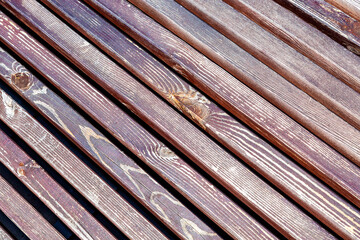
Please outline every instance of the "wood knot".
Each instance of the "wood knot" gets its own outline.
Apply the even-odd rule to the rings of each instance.
[[[161,146],[163,147],[160,147],[159,151],[159,155],[164,158],[175,158],[177,157],[175,153],[172,150],[165,146]]]
[[[33,84],[32,77],[29,72],[20,72],[18,73],[12,74],[11,77],[12,84],[13,84],[19,89],[23,91],[25,91],[29,89],[32,85]]]
[[[178,109],[198,123],[203,129],[206,129],[205,124],[206,119],[210,116],[210,111],[207,105],[211,102],[203,96],[202,96],[199,92],[191,90],[187,92],[181,92],[173,93],[169,94],[169,98],[170,102],[174,104]]]

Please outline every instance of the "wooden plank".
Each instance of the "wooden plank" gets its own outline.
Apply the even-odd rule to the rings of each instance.
[[[5,240],[13,240],[13,239],[1,225],[0,227],[0,239]]]
[[[214,0],[210,1],[200,0],[176,0],[194,14],[241,47],[247,51],[302,90],[356,128],[360,130],[360,94],[357,92],[298,52],[285,43],[268,32],[224,2]],[[154,2],[160,12],[166,13],[170,16],[174,16],[171,12],[182,9],[177,4],[172,5],[167,1],[166,5]]]
[[[276,185],[306,209],[342,236],[347,237],[357,236],[354,232],[348,229],[357,229],[356,223],[350,221],[343,225],[338,223],[352,219],[356,219],[360,216],[349,216],[353,214],[357,215],[357,211],[332,193],[318,181],[307,174],[289,159],[254,134],[250,130],[223,111],[209,100],[207,106],[212,114],[203,124],[204,129],[230,149],[237,155],[261,173],[270,181]],[[101,48],[129,70],[144,81],[144,82],[181,111],[187,112],[201,113],[201,111],[196,111],[188,105],[174,104],[168,93],[180,89],[186,92],[196,92],[190,85],[175,75],[116,29],[82,3],[69,0],[42,0],[53,10],[61,15],[65,20],[92,40]],[[198,99],[207,99],[200,93],[196,93]],[[352,213],[343,215],[350,208]],[[201,116],[197,117],[191,118],[196,122]],[[318,198],[327,199],[319,202]],[[305,199],[299,196],[307,196]]]
[[[48,131],[34,119],[20,106],[9,96],[5,92],[1,90],[0,113],[0,119],[6,124],[29,145],[76,189],[90,202],[130,238],[157,239],[167,239],[158,230],[121,197],[113,190],[89,168]]]
[[[0,208],[15,225],[25,233],[28,238],[33,239],[65,239],[61,234],[57,232],[55,228],[48,222],[18,193],[17,193],[15,189],[0,176]]]
[[[239,118],[270,141],[280,148],[347,198],[360,207],[359,194],[360,187],[356,181],[359,173],[358,168],[342,156],[291,119],[248,88],[222,69],[205,58],[178,38],[167,31],[161,26],[135,8],[131,4],[117,5],[110,2],[86,0],[93,6],[129,34],[170,65],[181,72],[187,79],[206,92]]]
[[[343,12],[338,9],[324,0],[279,0],[278,2],[285,5],[285,6],[289,6],[299,13],[301,17],[307,19],[311,19],[316,26],[321,30],[329,35],[340,43],[346,46],[348,50],[349,50],[356,54],[360,55],[360,22]]]
[[[1,144],[0,149],[0,161],[43,202],[58,216],[60,220],[64,223],[81,239],[115,239],[104,227],[77,202],[54,180],[32,159],[24,152],[7,136],[0,130],[0,140]]]
[[[343,11],[357,20],[360,21],[360,2],[355,0],[327,0],[325,1],[333,5]]]
[[[219,237],[216,234],[187,208],[163,187],[114,145],[102,134],[79,114],[75,111],[58,96],[34,76],[30,72],[7,53],[0,48],[0,56],[3,62],[0,67],[0,77],[51,122],[100,166],[104,169],[121,185],[139,201],[143,205],[149,209],[158,218],[181,238],[185,238],[189,234],[195,238],[199,238],[203,235],[210,239],[215,239]],[[14,81],[14,76],[25,76],[31,80],[31,89],[25,89]],[[190,234],[183,224],[185,224],[194,228]],[[99,239],[111,239],[103,237]]]
[[[324,34],[300,18],[290,11],[282,7],[271,0],[265,0],[261,2],[254,0],[223,0],[255,22],[309,58],[323,68],[359,92],[360,92],[360,69],[352,67],[360,64],[360,59],[347,51],[340,45]]]
[[[360,165],[360,132],[332,113],[321,104],[313,99],[267,67],[240,48],[234,43],[187,11],[173,1],[131,0],[135,3],[159,22],[184,39],[242,81],[294,119],[307,128],[350,159],[355,163]],[[161,45],[172,44],[168,38],[166,42],[162,42]],[[138,20],[136,24],[142,24]],[[359,95],[355,92],[354,96]],[[265,48],[263,51],[268,52]],[[349,98],[348,102],[352,102]]]
[[[170,139],[180,149],[212,176],[268,222],[288,236],[311,236],[318,236],[326,238],[333,238],[330,234],[277,192],[266,184],[251,172],[237,159],[235,159],[182,118],[176,112],[169,110],[169,106],[152,97],[147,90],[130,78],[120,74],[119,70],[113,73],[119,66],[112,67],[113,63],[98,53],[90,59],[100,59],[106,62],[105,67],[111,74],[101,79],[106,80],[111,80],[116,83],[116,90],[125,95],[130,95],[132,101],[126,101],[127,106],[141,106],[158,119],[151,126],[161,122],[167,131],[164,133],[173,132]],[[8,31],[0,27],[2,41],[45,76],[60,90],[70,97],[91,116],[110,131],[116,132],[121,140],[121,135],[117,130],[122,129],[125,136],[136,134],[135,141],[127,144],[141,145],[149,140],[132,128],[128,129],[125,120],[121,121],[124,114],[111,105],[104,104],[104,100],[98,92],[44,48],[2,14],[3,24],[14,26],[13,31]],[[144,155],[157,155],[177,165],[177,159],[163,144],[154,148],[141,148]],[[87,53],[96,52],[92,45],[86,43]],[[65,37],[69,32],[68,28],[64,27],[60,30]],[[80,47],[74,45],[75,49],[70,50],[74,57]],[[52,23],[59,21],[50,14],[45,17],[50,18]],[[80,40],[76,35],[71,34],[72,41]],[[180,147],[177,142],[183,143],[187,148]],[[182,174],[189,178],[186,169]],[[100,69],[96,68],[98,72],[104,72]],[[138,86],[132,90],[133,85]],[[83,38],[80,45],[84,44]],[[83,58],[87,59],[86,53]],[[190,189],[183,189],[184,192]],[[136,113],[140,112],[132,109]],[[32,7],[37,6],[33,3]]]

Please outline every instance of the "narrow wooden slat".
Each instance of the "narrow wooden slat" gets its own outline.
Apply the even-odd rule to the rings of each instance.
[[[141,215],[134,209],[102,180],[89,168],[48,131],[35,120],[20,106],[9,96],[3,91],[1,91],[0,112],[0,119],[6,124],[41,156],[72,185],[90,202],[130,238],[141,239],[167,239],[155,228]]]
[[[6,232],[7,231],[3,229],[1,225],[0,228],[0,239],[5,240],[13,240],[13,238]]]
[[[340,43],[344,45],[351,51],[356,54],[360,55],[360,22],[346,14],[324,0],[279,0],[279,2],[287,6],[289,5],[297,9],[295,10],[300,13],[302,18],[309,18],[315,21],[316,25],[320,28],[320,30],[324,31],[335,39]]]
[[[325,1],[333,5],[346,13],[359,21],[360,21],[360,2],[356,0],[327,0]]]
[[[360,130],[360,94],[339,80],[288,45],[268,32],[224,2],[215,0],[210,1],[202,0],[176,0],[193,13],[257,58],[299,88],[352,125],[356,128]],[[180,8],[169,4],[159,4],[155,4],[159,10],[170,15],[174,11]]]
[[[239,160],[234,158],[220,148],[203,134],[165,104],[152,95],[138,83],[128,76],[123,74],[116,65],[99,53],[89,44],[64,26],[59,30],[64,37],[71,33],[71,43],[57,39],[58,43],[67,44],[77,43],[69,51],[73,57],[81,53],[79,46],[85,44],[87,50],[81,59],[97,59],[106,66],[106,75],[103,69],[96,68],[98,75],[99,71],[107,76],[101,77],[102,81],[110,81],[115,89],[131,100],[125,98],[125,104],[136,113],[148,121],[152,121],[151,126],[170,140],[176,146],[224,186],[234,193],[237,197],[285,235],[294,237],[301,236],[317,236],[325,238],[334,238],[330,234],[282,196],[271,188],[247,169]],[[2,41],[51,81],[60,90],[77,101],[78,105],[86,110],[88,114],[96,119],[101,119],[101,124],[106,124],[106,128],[112,130],[123,127],[125,121],[120,121],[123,115],[114,108],[107,108],[102,99],[87,83],[29,36],[23,33],[20,28],[14,28],[14,32],[8,31],[0,26]],[[141,149],[147,155],[159,155],[171,162],[177,160],[172,152],[160,145],[153,149]],[[59,24],[58,20],[39,7],[36,11],[54,24]],[[142,144],[147,141],[140,133],[131,144]],[[2,14],[3,23],[8,22],[10,26],[17,25]],[[124,135],[134,135],[133,129],[127,129],[126,125]],[[85,70],[91,76],[96,74]],[[147,114],[140,114],[142,109]],[[101,104],[93,104],[99,100]],[[165,129],[160,132],[158,128]],[[44,27],[41,31],[47,31]],[[107,87],[113,93],[115,91]],[[89,64],[94,61],[88,60]],[[33,3],[31,7],[37,6]],[[184,175],[189,172],[185,170]],[[190,189],[183,189],[184,192]],[[10,37],[11,41],[6,40]],[[68,50],[64,47],[63,51]],[[134,106],[138,108],[130,108]]]
[[[301,205],[342,236],[347,237],[357,237],[357,232],[349,229],[359,229],[358,223],[347,220],[360,218],[357,211],[334,195],[325,187],[306,173],[289,159],[267,144],[234,119],[211,102],[207,102],[205,109],[202,104],[197,107],[172,101],[169,93],[181,95],[181,93],[193,93],[198,99],[208,100],[185,82],[179,78],[135,44],[99,16],[79,2],[74,2],[70,0],[43,0],[48,6],[61,15],[77,29],[95,42],[100,47],[156,91],[181,111],[186,113],[193,112],[192,119],[236,154],[247,162]],[[201,117],[201,110],[205,111],[210,108],[211,115],[205,121],[197,122]],[[327,199],[324,201],[317,201],[320,199]],[[86,19],[92,19],[91,23]]]
[[[0,208],[11,221],[31,239],[65,239],[62,235],[57,232],[52,225],[48,222],[18,193],[0,176]]]
[[[7,136],[0,130],[0,139],[1,143],[0,150],[0,161],[15,175],[42,201],[60,218],[80,239],[115,239],[105,228],[98,223],[96,219],[92,216],[80,205],[57,183],[32,159],[25,153]]]
[[[69,106],[58,96],[35,77],[24,67],[0,48],[0,56],[3,62],[0,66],[0,77],[57,127],[86,153],[90,157],[105,170],[121,185],[126,189],[139,201],[158,217],[161,221],[182,238],[187,238],[186,234],[190,234],[183,225],[193,226],[192,237],[199,238],[203,235],[210,239],[215,239],[219,237],[188,209],[182,204],[164,188],[160,185],[131,159],[124,154],[93,126]],[[27,79],[31,79],[31,88],[25,88],[15,80],[15,76],[26,76]],[[103,237],[99,239],[111,239]]]
[[[185,77],[211,96],[251,127],[283,150],[300,163],[358,206],[360,206],[360,186],[356,180],[359,176],[358,167],[350,162],[273,106],[216,65],[209,61],[189,46],[139,11],[130,4],[115,4],[108,1],[102,1],[105,5],[97,1],[85,0],[120,27],[126,31],[150,50],[176,69],[181,71]],[[146,28],[140,27],[146,25]]]
[[[347,51],[340,45],[324,34],[310,25],[290,11],[280,6],[272,0],[266,0],[262,1],[254,0],[223,0],[266,29],[291,46],[312,60],[320,66],[349,85],[360,93],[360,69],[352,67],[360,64],[360,58]]]

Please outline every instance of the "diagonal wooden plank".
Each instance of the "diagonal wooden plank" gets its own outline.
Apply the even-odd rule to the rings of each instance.
[[[0,228],[0,239],[5,240],[13,240],[13,238],[6,232],[7,231],[3,229],[1,225]]]
[[[356,0],[324,0],[327,2],[333,5],[346,13],[359,21],[360,21],[360,2]]]
[[[151,51],[159,56],[166,62],[183,73],[185,77],[219,102],[236,116],[283,150],[305,167],[318,176],[352,202],[360,206],[359,183],[353,181],[359,177],[358,168],[338,153],[287,116],[267,102],[222,69],[215,65],[175,36],[171,34],[158,24],[143,14],[129,3],[121,5],[102,0],[105,5],[97,1],[86,0],[90,3],[116,24],[124,29]],[[140,27],[146,25],[146,28]]]
[[[28,102],[47,118],[76,144],[90,157],[99,165],[109,173],[113,178],[136,198],[140,203],[144,205],[180,237],[187,238],[186,234],[190,235],[195,238],[200,238],[203,234],[206,238],[213,239],[219,238],[216,234],[188,209],[163,187],[114,145],[100,132],[67,104],[57,95],[34,76],[30,72],[7,53],[0,48],[0,57],[2,60],[0,67],[0,78],[15,90]],[[31,79],[31,87],[25,88],[15,80],[15,76],[22,76],[27,79]],[[190,234],[183,225],[193,226],[193,230]],[[111,239],[103,237],[99,239]]]
[[[326,70],[343,81],[358,92],[360,92],[360,69],[352,67],[360,64],[360,59],[356,55],[352,54],[330,38],[288,10],[271,0],[258,1],[256,0],[223,0],[258,24],[306,56]]]
[[[357,222],[347,220],[359,218],[357,211],[333,194],[320,183],[307,174],[289,159],[267,144],[213,103],[209,101],[207,106],[211,114],[206,120],[198,124],[211,134],[236,154],[262,174],[310,212],[342,236],[347,237],[356,236],[357,232],[350,229],[358,229]],[[181,111],[198,113],[201,118],[202,111],[194,111],[190,104],[182,106],[173,102],[169,96],[170,93],[180,89],[180,93],[191,92],[200,99],[207,99],[199,93],[185,82],[179,78],[125,36],[99,16],[89,9],[83,4],[69,0],[42,0],[51,8],[62,16],[76,28],[92,40],[100,47],[156,91]],[[195,122],[200,118],[193,117]],[[321,197],[325,201],[318,201]],[[92,19],[91,23],[86,19]],[[188,110],[183,109],[190,106]]]
[[[42,126],[32,117],[8,95],[1,89],[0,114],[0,119],[6,124],[42,157],[71,184],[89,201],[121,230],[130,238],[143,239],[167,239],[158,230],[112,189],[89,168],[48,131]]]
[[[127,100],[125,104],[130,107],[135,106],[145,108],[152,118],[157,119],[152,127],[166,128],[166,132],[158,131],[162,134],[172,132],[169,139],[181,150],[223,185],[231,191],[241,200],[267,221],[288,236],[310,236],[314,235],[325,238],[334,238],[330,234],[277,192],[266,184],[252,173],[240,162],[221,149],[198,130],[187,122],[165,104],[160,101],[132,79],[120,72],[118,66],[107,60],[89,44],[85,44],[88,53],[97,54],[90,58],[106,61],[106,71],[112,73],[102,78],[102,82],[110,80],[115,83],[113,86],[125,96],[131,97],[131,101]],[[122,135],[128,136],[134,134],[133,129],[123,125],[128,121],[122,118],[124,114],[111,104],[104,104],[105,100],[98,92],[69,68],[27,34],[22,31],[19,27],[4,15],[0,15],[5,27],[5,21],[14,27],[10,32],[0,26],[0,32],[4,34],[1,40],[41,73],[59,89],[71,98],[91,116],[109,130],[118,134],[119,140],[122,140]],[[177,158],[162,145],[155,148],[145,149],[137,147],[146,155],[159,155],[170,162],[177,163]],[[60,31],[64,37],[71,33],[71,40],[76,43],[79,39],[74,33],[64,26]],[[142,145],[150,139],[144,139],[142,135],[138,135],[133,142],[127,144]],[[54,25],[60,22],[51,15],[47,14],[46,18],[50,19]],[[76,45],[71,50],[73,56],[81,53]],[[100,72],[104,73],[103,69],[95,68]],[[132,110],[138,114],[140,109]],[[178,142],[184,144],[186,148],[182,147]],[[81,39],[80,47],[85,40]],[[123,129],[122,134],[117,129]],[[163,123],[159,127],[156,123]],[[33,2],[32,7],[37,6]],[[85,54],[85,60],[89,57]],[[41,16],[45,13],[43,9]],[[93,104],[99,101],[100,104]],[[184,192],[190,189],[183,189]],[[150,141],[150,146],[154,146]],[[148,116],[144,114],[139,116]]]
[[[25,233],[28,238],[33,239],[65,239],[62,235],[57,232],[52,225],[51,225],[27,202],[23,198],[15,189],[0,176],[0,208],[15,225]]]
[[[315,24],[321,30],[329,35],[335,39],[340,43],[346,46],[348,50],[349,50],[356,54],[360,55],[360,22],[343,12],[338,9],[324,0],[279,0],[278,2],[288,7],[290,6],[295,12],[299,12],[302,18],[309,19],[313,20]]]
[[[0,150],[0,161],[42,201],[81,239],[115,239],[105,228],[78,203],[36,163],[36,161],[32,159],[22,150],[7,136],[0,130],[0,139],[1,143]]]
[[[313,98],[356,128],[360,130],[360,94],[357,92],[298,52],[285,43],[268,32],[224,2],[215,0],[208,1],[204,0],[176,0],[190,11],[228,38],[247,51]],[[170,16],[174,16],[172,12],[182,8],[176,4],[163,4],[162,1],[153,1],[159,11],[166,13]]]

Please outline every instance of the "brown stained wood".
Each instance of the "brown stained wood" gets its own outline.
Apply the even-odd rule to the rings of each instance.
[[[224,2],[215,0],[176,0],[193,13],[257,58],[299,88],[359,130],[360,128],[360,94],[339,80],[288,45],[268,32]],[[173,10],[170,4],[156,4],[159,10],[173,17],[172,12],[181,8],[174,5]],[[328,128],[327,130],[332,131]]]
[[[13,240],[13,239],[7,232],[4,228],[3,229],[1,225],[0,228],[0,239],[3,240]]]
[[[191,112],[190,116],[196,122],[203,115],[208,115],[205,121],[197,123],[239,156],[295,200],[340,235],[348,238],[357,237],[357,232],[349,229],[359,229],[359,223],[346,220],[360,218],[356,210],[340,199],[320,183],[307,174],[283,155],[256,136],[248,129],[219,108],[190,86],[184,81],[179,78],[144,51],[139,46],[132,42],[108,23],[80,2],[74,2],[70,0],[43,0],[48,6],[61,15],[77,29],[91,39],[99,46],[141,79],[181,111]],[[195,97],[181,101],[174,101],[176,96],[186,96],[184,92]],[[202,99],[202,105],[196,103],[195,99]],[[169,92],[173,92],[173,102],[169,96]],[[181,103],[191,103],[192,99],[195,105]],[[350,209],[350,214],[344,214]],[[199,113],[194,117],[195,113]]]
[[[79,204],[57,183],[32,159],[24,152],[7,136],[0,130],[0,140],[1,144],[0,149],[0,161],[16,176],[43,202],[60,218],[80,239],[115,239],[105,228],[98,223],[96,219],[92,216]]]
[[[264,65],[221,34],[174,2],[173,1],[139,0],[131,0],[135,3],[166,27],[177,34],[231,73],[258,93],[308,129],[357,164],[360,165],[360,131],[356,129],[331,112],[318,102]],[[162,41],[160,45],[168,44],[168,48],[174,48],[174,43],[169,38],[166,42]],[[203,60],[196,63],[204,67]],[[175,70],[178,63],[172,63]],[[129,23],[141,25],[141,21],[134,23]],[[183,52],[178,48],[173,51]],[[165,60],[173,59],[173,57],[169,57]],[[171,56],[175,54],[168,52]]]
[[[0,67],[0,78],[3,80],[23,97],[28,102],[47,118],[101,167],[107,171],[112,177],[138,200],[143,205],[156,215],[166,225],[180,237],[186,239],[189,235],[194,238],[199,239],[205,238],[210,239],[216,239],[219,237],[196,216],[142,169],[131,159],[124,154],[93,126],[68,105],[58,96],[35,77],[24,67],[14,59],[7,52],[2,52],[0,47],[0,57],[2,60]],[[32,84],[25,90],[11,80],[14,75],[26,75]],[[192,226],[193,230],[190,232],[183,226]],[[111,239],[102,237],[101,239]]]
[[[130,4],[116,5],[107,0],[101,2],[90,0],[85,0],[120,27],[143,44],[151,51],[179,71],[193,83],[212,97],[251,127],[283,150],[309,170],[315,174],[356,205],[360,207],[359,183],[354,180],[359,178],[358,167],[353,164],[287,116],[267,102],[222,69],[215,65],[175,36],[136,9]]]
[[[131,238],[140,239],[166,239],[163,235],[121,197],[113,190],[79,159],[48,131],[35,120],[20,106],[9,96],[5,92],[1,90],[0,105],[0,119],[7,125],[29,145],[91,203],[119,228],[122,232]]]
[[[126,101],[127,106],[132,107],[136,103],[138,108],[145,108],[150,115],[162,123],[161,127],[167,127],[166,132],[158,131],[162,134],[166,133],[170,135],[169,140],[211,175],[263,218],[288,237],[304,237],[317,236],[321,238],[334,238],[330,234],[283,197],[258,178],[239,162],[212,142],[199,131],[174,112],[170,111],[168,106],[153,97],[144,89],[130,78],[120,74],[120,71],[113,72],[119,67],[111,67],[112,63],[107,61],[101,54],[97,54],[90,59],[100,59],[106,62],[107,70],[117,76],[116,80],[111,78],[110,73],[104,80],[116,81],[116,90],[121,92],[123,97],[130,94],[132,102]],[[131,147],[138,144],[142,146],[134,149],[140,149],[145,156],[158,155],[178,167],[183,166],[178,163],[178,158],[164,146],[155,144],[155,148],[144,149],[144,142],[150,142],[148,146],[154,147],[152,140],[144,137],[132,128],[128,129],[122,113],[115,108],[108,108],[110,104],[104,104],[104,100],[99,94],[74,72],[23,31],[4,15],[0,15],[3,23],[0,27],[0,36],[2,41],[46,77],[60,90],[71,98],[91,116],[111,132],[116,132],[119,139],[123,136],[129,136],[136,134],[135,141],[126,144]],[[96,53],[91,44],[85,44],[88,53]],[[61,27],[61,35],[66,36],[71,32],[65,27]],[[45,15],[54,25],[59,21],[51,15]],[[77,46],[71,52],[73,56],[79,54]],[[71,37],[74,42],[80,41],[72,32]],[[188,179],[186,167],[181,174]],[[16,26],[9,32],[4,26]],[[41,10],[41,15],[46,13],[40,7],[37,12]],[[181,189],[187,193],[193,189]],[[180,146],[177,142],[182,142],[186,147]],[[83,58],[88,59],[88,54],[84,54]],[[81,39],[80,45],[84,44],[85,40]],[[155,123],[152,127],[159,127]],[[189,151],[196,146],[196,150]],[[138,87],[132,90],[133,85]],[[133,112],[139,113],[139,109]],[[121,134],[119,129],[124,130]],[[100,72],[100,68],[95,68]],[[32,7],[37,6],[33,3]]]
[[[358,92],[360,92],[360,68],[352,67],[360,64],[360,58],[346,50],[340,45],[324,34],[288,10],[271,0],[257,1],[259,0],[223,0],[258,24],[306,56],[326,70],[343,81]]]
[[[343,11],[357,20],[360,21],[360,2],[357,0],[324,0],[327,2],[333,5]]]
[[[56,240],[61,239],[65,239],[62,235],[34,209],[15,189],[0,176],[0,209],[25,235],[31,239],[52,239]]]
[[[335,39],[341,44],[347,47],[347,49],[356,54],[360,56],[360,22],[348,15],[332,5],[328,3],[324,0],[278,0],[278,2],[286,6],[290,6],[295,9],[295,11],[299,13],[298,15],[305,19],[310,19],[314,21],[318,28],[329,35]]]

